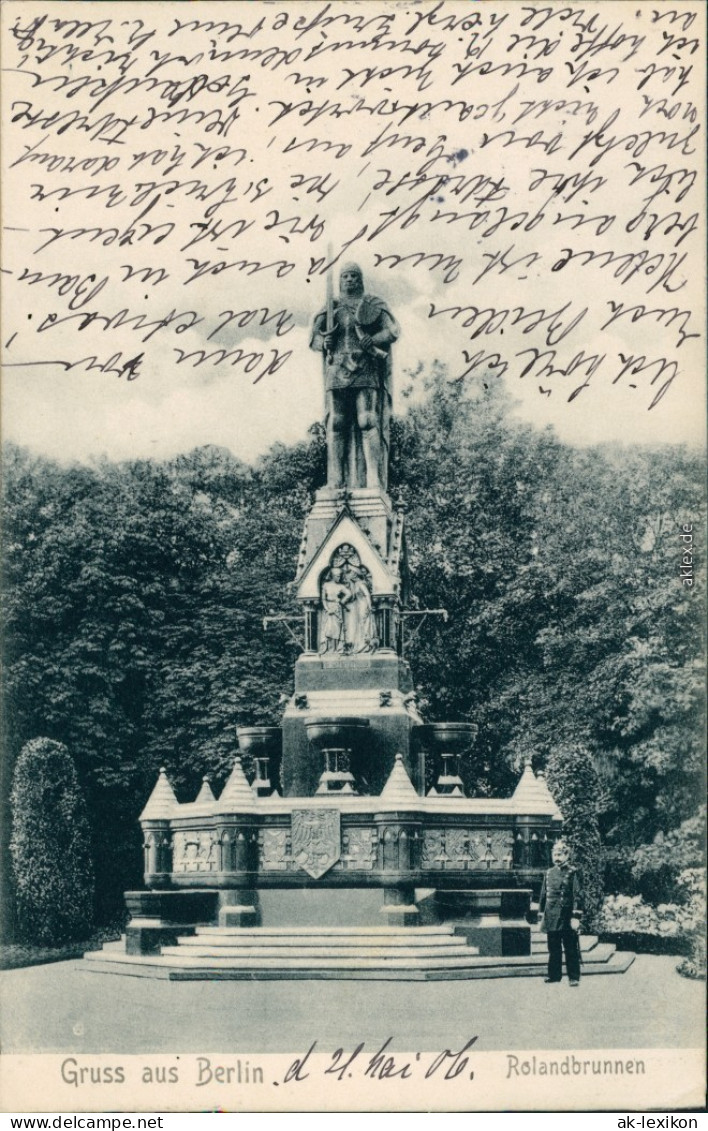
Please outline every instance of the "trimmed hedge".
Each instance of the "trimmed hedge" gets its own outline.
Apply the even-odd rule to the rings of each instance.
[[[691,941],[687,938],[682,936],[667,937],[637,932],[615,932],[601,930],[598,935],[600,942],[614,944],[619,951],[628,951],[645,954],[679,956],[690,956],[692,951]]]
[[[563,834],[571,849],[573,863],[578,870],[584,901],[583,930],[594,929],[602,906],[604,859],[599,827],[596,800],[600,795],[600,785],[592,760],[586,749],[577,743],[553,749],[546,764],[546,777],[549,788],[564,817]]]
[[[37,945],[56,946],[84,938],[91,932],[93,921],[94,876],[90,852],[90,835],[85,803],[73,762],[65,746],[48,738],[37,738],[24,746],[16,763],[11,794],[12,822],[10,849],[15,884],[18,927],[23,940]]]
[[[38,946],[30,944],[12,944],[0,945],[0,970],[17,969],[81,958],[88,952],[101,950],[105,943],[118,941],[125,928],[125,924],[122,919],[121,922],[96,930],[89,938],[55,947]]]

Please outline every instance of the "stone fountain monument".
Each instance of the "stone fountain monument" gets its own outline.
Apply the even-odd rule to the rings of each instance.
[[[475,740],[471,722],[425,723],[417,709],[410,669],[401,652],[408,588],[404,508],[393,504],[387,490],[393,347],[400,329],[386,302],[365,291],[360,268],[347,264],[341,271],[338,299],[328,290],[326,307],[315,317],[310,345],[322,358],[326,394],[327,484],[317,492],[306,520],[294,581],[304,645],[294,669],[294,688],[279,726],[241,728],[232,773],[217,800],[206,778],[194,802],[179,804],[163,769],[141,816],[145,857],[145,890],[126,893],[130,916],[122,958],[177,977],[381,976],[382,965],[391,976],[470,976],[486,961],[488,974],[499,960],[530,961],[529,907],[563,820],[541,776],[534,776],[529,757],[513,796],[502,799],[466,797],[457,764]],[[247,753],[256,773],[251,782],[245,775],[239,753]]]

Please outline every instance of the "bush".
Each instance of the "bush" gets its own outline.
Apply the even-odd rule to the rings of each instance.
[[[671,831],[667,834],[659,833],[652,844],[640,846],[634,852],[631,872],[634,883],[634,890],[648,901],[655,904],[675,899],[680,875],[684,870],[701,867],[704,863],[704,849],[706,830],[705,812],[682,823],[680,827]]]
[[[63,744],[40,737],[26,744],[16,763],[11,794],[12,824],[10,847],[16,892],[17,918],[21,936],[25,941],[48,946],[57,946],[85,936],[90,932],[93,920],[94,879],[89,847],[89,828],[85,805],[72,759]]]
[[[691,919],[691,925],[686,932],[690,943],[690,955],[677,965],[677,971],[685,977],[706,980],[706,938],[704,933],[706,917],[706,869],[693,868],[684,870],[679,877],[679,887],[682,888],[687,898],[687,909]]]
[[[691,953],[682,960],[676,967],[678,973],[685,977],[696,980],[706,980],[706,938],[701,934],[697,934],[691,940]]]
[[[604,861],[595,799],[600,795],[599,781],[591,757],[581,745],[569,745],[552,751],[547,762],[546,775],[549,788],[564,817],[563,836],[571,848],[573,862],[578,871],[584,903],[583,927],[588,930],[594,927],[602,905]]]
[[[602,933],[650,935],[666,939],[675,939],[683,936],[695,929],[696,921],[693,913],[685,904],[667,903],[654,907],[646,903],[641,896],[612,895],[605,898],[598,920],[598,928]]]
[[[638,894],[633,874],[634,856],[634,850],[630,847],[623,846],[619,847],[606,847],[604,853],[604,891],[608,894]]]
[[[685,954],[686,958],[676,967],[679,973],[691,978],[706,978],[706,956],[704,929],[706,909],[705,890],[705,869],[687,869],[678,876],[677,893],[684,898],[683,902],[660,903],[656,907],[646,903],[641,895],[611,895],[605,898],[598,921],[598,929],[601,934],[610,936],[618,944],[643,952]]]

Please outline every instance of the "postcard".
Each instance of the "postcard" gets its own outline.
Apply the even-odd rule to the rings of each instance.
[[[706,11],[698,0],[537,3],[533,0],[6,1],[2,7],[2,313],[5,518],[4,844],[1,1102],[4,1111],[689,1111],[705,1101],[705,99]]]

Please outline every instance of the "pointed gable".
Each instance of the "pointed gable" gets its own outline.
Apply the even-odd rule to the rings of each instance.
[[[544,776],[540,773],[537,777],[532,770],[531,757],[527,757],[522,775],[512,796],[515,811],[521,813],[549,815],[558,820],[563,820],[563,816],[547,786]]]
[[[166,771],[163,766],[160,770],[157,782],[140,816],[139,820],[167,820],[177,813],[179,806],[175,794],[167,777]]]
[[[344,507],[330,528],[322,543],[298,581],[296,595],[299,600],[318,600],[320,595],[320,580],[323,573],[329,566],[332,556],[340,545],[349,544],[357,551],[362,565],[367,569],[371,578],[373,595],[393,596],[397,591],[399,582],[397,574],[391,571],[381,554],[374,546],[359,524],[348,509]]]
[[[380,800],[388,806],[394,806],[405,808],[418,807],[421,803],[421,799],[417,793],[406,770],[401,753],[397,752],[393,768],[380,796]]]
[[[256,803],[252,789],[247,780],[242,764],[241,757],[237,755],[234,761],[234,765],[230,776],[219,798],[218,806],[219,810],[238,811],[254,808]]]
[[[194,804],[205,805],[210,805],[214,803],[216,799],[211,788],[210,781],[208,776],[204,776],[200,790],[195,800]]]

